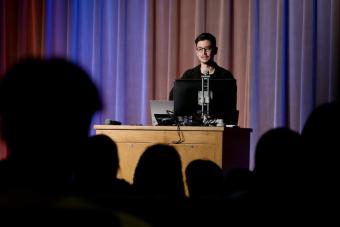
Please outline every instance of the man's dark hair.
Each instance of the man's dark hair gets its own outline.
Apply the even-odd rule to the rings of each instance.
[[[206,40],[210,41],[211,45],[212,48],[216,48],[216,40],[215,36],[211,35],[213,34],[207,33],[201,33],[195,40],[195,42],[196,46],[198,42],[201,41]]]

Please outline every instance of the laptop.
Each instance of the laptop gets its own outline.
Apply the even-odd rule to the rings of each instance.
[[[150,100],[150,108],[152,124],[153,126],[160,125],[173,125],[175,124],[175,120],[174,122],[173,118],[174,103],[173,101],[165,100]]]

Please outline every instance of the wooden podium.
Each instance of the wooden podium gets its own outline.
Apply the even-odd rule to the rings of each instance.
[[[180,155],[182,163],[183,173],[186,167],[192,160],[199,159],[206,159],[211,160],[218,164],[226,172],[233,168],[249,168],[250,137],[251,129],[247,128],[202,127],[198,126],[182,126],[178,128],[177,126],[140,126],[118,125],[95,125],[96,134],[103,134],[107,135],[115,141],[117,145],[120,165],[120,169],[118,177],[126,180],[132,184],[135,167],[141,155],[147,147],[153,144],[160,143],[172,145],[176,148]],[[182,137],[183,142],[179,144],[175,143]]]

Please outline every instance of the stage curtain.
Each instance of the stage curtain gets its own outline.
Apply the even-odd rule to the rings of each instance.
[[[175,79],[180,77],[184,71],[197,65],[194,42],[195,37],[202,32],[212,32],[217,37],[218,53],[215,60],[221,66],[230,70],[237,80],[238,91],[237,106],[240,112],[239,126],[252,128],[252,152],[259,136],[272,127],[287,126],[300,132],[308,115],[319,104],[333,100],[337,97],[339,68],[339,26],[340,4],[338,0],[199,0],[21,0],[0,0],[0,71],[1,77],[16,61],[25,56],[64,57],[79,64],[87,70],[99,88],[105,106],[103,110],[94,117],[93,124],[102,124],[106,118],[117,120],[125,124],[150,124],[149,99],[167,99]]]

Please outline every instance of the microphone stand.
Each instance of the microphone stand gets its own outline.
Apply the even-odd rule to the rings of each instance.
[[[210,97],[210,89],[209,84],[210,80],[210,76],[208,71],[206,71],[201,77],[201,89],[202,99],[201,114],[201,118],[204,125],[205,123],[209,117],[209,113]]]

